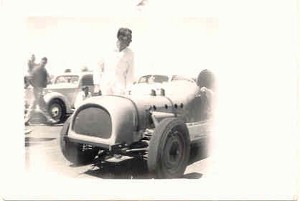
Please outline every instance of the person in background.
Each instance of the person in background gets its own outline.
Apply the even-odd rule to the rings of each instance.
[[[36,58],[34,54],[32,54],[30,59],[28,61],[28,72],[31,73],[34,68],[35,67],[36,67],[40,64],[36,64],[35,62]]]
[[[117,33],[116,49],[104,60],[103,65],[100,69],[103,71],[101,79],[99,84],[100,84],[101,91],[103,95],[125,95],[127,90],[129,86],[133,84],[135,75],[134,74],[134,55],[133,51],[128,47],[132,41],[132,31],[128,28],[120,28]]]
[[[87,98],[92,96],[91,92],[89,92],[89,90],[88,86],[83,86],[82,89],[82,91],[78,93],[78,94],[75,100],[74,107],[77,108],[81,103],[83,101]]]
[[[46,117],[48,125],[49,124],[51,124],[58,123],[49,115],[46,104],[43,97],[43,89],[47,87],[49,76],[49,75],[46,69],[47,59],[46,57],[43,57],[39,66],[36,67],[32,70],[30,82],[33,88],[33,92],[34,96],[33,100],[30,104],[29,108],[25,116],[25,125],[29,125],[29,122],[31,118],[36,107],[37,106],[39,106],[41,113]]]
[[[24,86],[25,90],[29,85],[30,87],[30,82],[31,76],[33,69],[39,65],[40,64],[35,63],[36,58],[34,54],[32,54],[30,59],[29,59],[27,63],[28,67],[27,71],[24,77]]]
[[[203,69],[199,74],[196,81],[199,88],[198,95],[202,97],[203,99],[203,103],[206,105],[208,114],[209,113],[213,113],[212,112],[214,106],[215,92],[215,77],[213,73],[207,69]]]

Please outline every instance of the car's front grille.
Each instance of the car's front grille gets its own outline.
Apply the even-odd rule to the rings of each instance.
[[[102,108],[94,106],[89,106],[91,107],[86,107],[82,109],[80,109],[76,115],[75,119],[73,123],[73,129],[76,133],[91,136],[93,136],[106,139],[110,138],[112,130],[112,125],[111,118],[108,112]]]

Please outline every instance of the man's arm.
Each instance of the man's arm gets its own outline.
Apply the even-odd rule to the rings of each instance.
[[[48,72],[47,73],[47,84],[51,84],[51,78]]]
[[[92,93],[99,95],[100,91],[101,91],[100,86],[103,87],[103,78],[104,66],[104,62],[102,61],[103,62],[98,62],[95,68],[94,69],[93,74],[94,88],[94,92]]]
[[[132,56],[128,62],[128,66],[126,76],[126,88],[127,88],[131,85],[132,85],[135,79],[135,71],[134,60],[134,56],[132,53]]]

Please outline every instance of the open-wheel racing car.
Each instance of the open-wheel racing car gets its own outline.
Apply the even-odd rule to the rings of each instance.
[[[196,82],[192,82],[181,80],[174,82],[167,89],[161,89],[161,93],[148,93],[151,95],[133,95],[119,96],[115,95],[107,96],[95,96],[85,100],[74,112],[65,123],[61,131],[60,144],[62,152],[66,159],[75,164],[83,164],[92,163],[95,158],[99,160],[105,160],[110,157],[117,156],[122,156],[139,157],[147,160],[147,164],[150,175],[156,178],[174,178],[181,177],[184,173],[189,161],[191,146],[198,144],[207,138],[211,127],[211,106],[207,97],[199,94],[200,88],[206,87],[210,89],[212,78],[207,79],[207,75],[212,76],[212,74],[200,72]]]

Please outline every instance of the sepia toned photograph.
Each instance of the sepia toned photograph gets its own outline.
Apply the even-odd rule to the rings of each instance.
[[[299,191],[299,106],[298,100],[299,90],[299,46],[298,30],[299,14],[294,6],[298,5],[296,0],[287,3],[264,0],[260,3],[248,1],[243,3],[235,1],[188,1],[126,0],[74,2],[66,1],[42,1],[31,0],[26,4],[1,0],[3,31],[13,24],[18,28],[12,28],[21,35],[18,39],[7,30],[3,42],[6,47],[11,45],[5,38],[12,38],[20,43],[14,56],[6,56],[5,66],[17,66],[18,73],[11,69],[17,80],[15,86],[18,93],[4,105],[18,105],[14,108],[6,107],[6,114],[16,114],[14,126],[7,125],[14,135],[3,137],[8,142],[15,141],[14,158],[3,152],[10,165],[6,165],[3,176],[5,183],[1,197],[5,200],[101,200],[222,200],[251,199],[268,200],[272,199],[297,200]],[[24,8],[16,15],[9,11],[16,5]],[[10,150],[9,143],[3,149]]]
[[[198,73],[188,75],[187,71],[180,73],[176,64],[158,64],[153,60],[142,59],[139,64],[135,64],[137,55],[130,47],[135,40],[139,42],[144,35],[139,25],[148,28],[144,19],[131,18],[127,20],[128,25],[132,24],[133,28],[120,28],[111,36],[115,41],[110,48],[105,48],[110,54],[100,62],[93,61],[86,56],[85,62],[80,55],[86,55],[90,46],[101,46],[97,41],[97,37],[91,40],[84,41],[86,48],[79,44],[74,54],[79,54],[74,58],[72,53],[63,50],[55,51],[53,56],[43,57],[39,63],[36,62],[36,53],[31,55],[28,61],[28,74],[24,76],[25,92],[25,129],[26,165],[29,171],[33,171],[40,158],[42,154],[39,147],[43,146],[46,151],[43,158],[49,158],[49,167],[54,166],[60,172],[64,170],[73,176],[90,177],[131,179],[140,178],[158,178],[162,179],[183,177],[196,179],[202,176],[201,172],[196,172],[192,169],[203,169],[200,164],[194,165],[190,172],[186,172],[186,167],[195,161],[205,159],[208,137],[212,124],[213,103],[214,95],[214,75],[210,70],[198,68]],[[81,38],[90,38],[89,34],[85,37],[81,35],[75,36],[76,31],[72,30],[72,36],[70,41],[58,41],[57,34],[69,34],[70,29],[61,31],[57,25],[68,26],[73,23],[77,25],[75,29],[83,30],[81,26],[95,29],[99,27],[102,32],[92,34],[98,36],[106,30],[101,30],[107,23],[106,19],[82,19],[70,18],[37,18],[28,18],[29,34],[34,35],[40,31],[46,32],[46,36],[51,37],[54,30],[57,43],[63,43],[78,44]],[[197,31],[210,37],[211,26],[216,26],[213,19],[187,19],[176,20],[171,35],[180,26],[184,26],[185,20],[202,28]],[[152,52],[153,47],[146,43],[137,43],[135,48],[141,51],[145,48]],[[53,61],[50,68],[47,65],[49,57],[55,59],[55,55],[63,60]],[[53,71],[57,69],[57,74],[49,74],[52,66]],[[65,60],[68,54],[71,61],[68,65]],[[37,37],[33,37],[31,44],[35,44]],[[176,35],[174,43],[178,44]],[[187,34],[191,31],[187,30],[183,33]],[[174,70],[167,68],[172,65]],[[136,71],[144,73],[138,75]],[[63,53],[66,57],[60,58]]]

